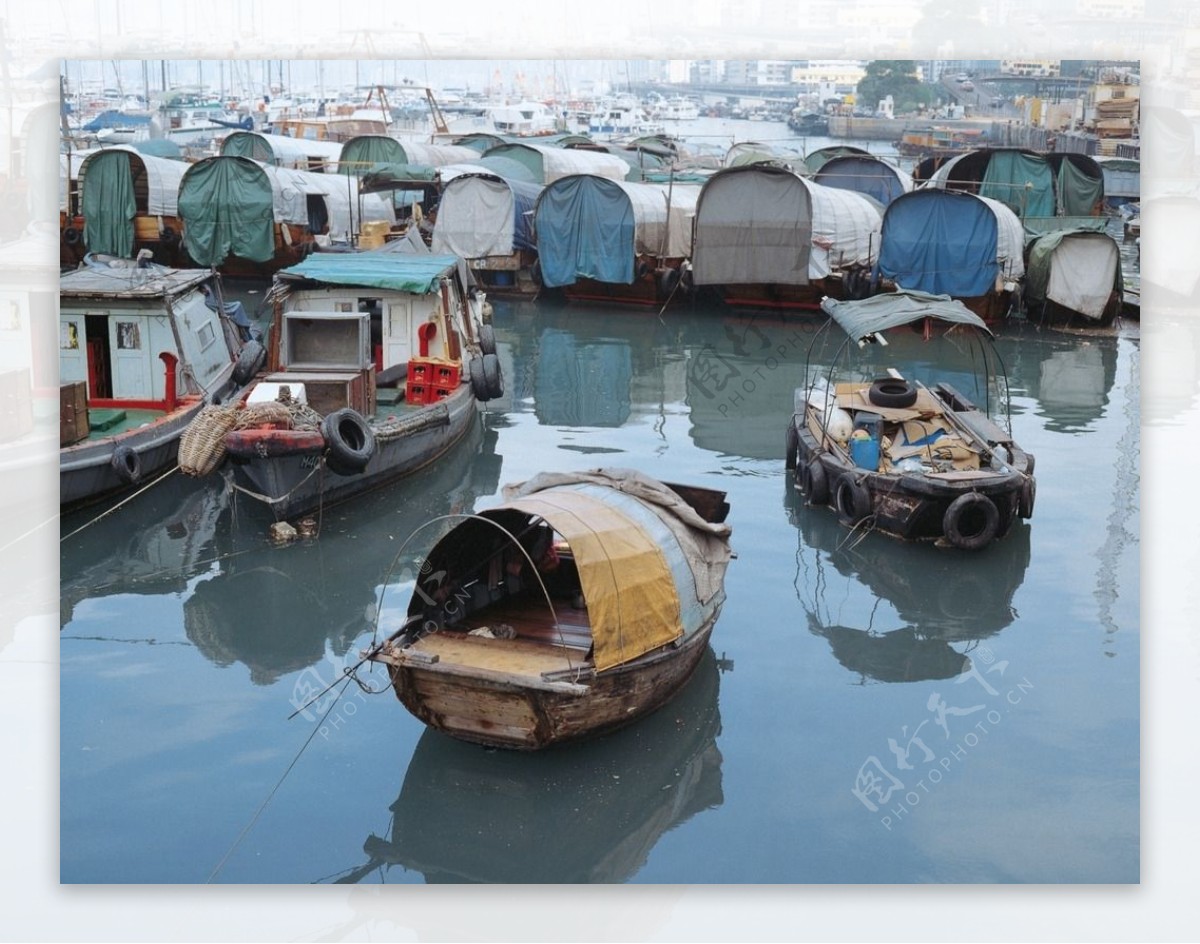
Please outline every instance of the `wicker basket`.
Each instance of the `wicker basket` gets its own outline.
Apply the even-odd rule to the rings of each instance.
[[[204,476],[216,469],[226,455],[225,436],[234,427],[239,409],[239,404],[224,406],[208,405],[193,419],[181,437],[178,460],[181,471],[192,476]]]

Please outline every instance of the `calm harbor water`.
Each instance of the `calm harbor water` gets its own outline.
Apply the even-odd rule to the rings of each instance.
[[[507,387],[467,440],[434,467],[352,504],[324,510],[316,540],[272,547],[259,509],[230,497],[220,478],[167,481],[61,545],[61,879],[66,882],[818,882],[1127,882],[1139,879],[1139,342],[1135,325],[1107,337],[1084,337],[1014,324],[1001,332],[1017,442],[1037,456],[1036,514],[991,549],[968,556],[870,534],[855,545],[827,510],[799,504],[782,460],[785,428],[814,324],[797,318],[734,316],[718,308],[674,306],[665,313],[496,301],[495,321]],[[728,491],[736,551],[710,653],[682,695],[642,723],[594,741],[532,756],[484,750],[427,731],[390,693],[372,694],[354,685],[287,718],[356,660],[358,651],[407,604],[411,560],[434,540],[430,530],[396,557],[412,530],[433,516],[495,505],[500,486],[543,471],[617,465]],[[887,352],[902,370],[972,388],[978,351],[899,334]],[[93,509],[63,520],[64,536],[98,513]],[[379,670],[358,673],[367,689],[384,688]]]

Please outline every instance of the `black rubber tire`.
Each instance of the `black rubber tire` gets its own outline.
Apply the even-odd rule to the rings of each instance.
[[[1028,519],[1032,517],[1036,498],[1036,481],[1030,474],[1022,482],[1018,498],[1018,515],[1023,519]]]
[[[840,516],[853,524],[858,522],[867,517],[871,512],[871,502],[869,493],[865,487],[857,482],[852,474],[844,473],[837,480],[834,493],[834,505]]]
[[[119,444],[114,448],[110,462],[112,468],[120,479],[128,484],[137,484],[141,479],[143,473],[140,456],[129,444]]]
[[[912,406],[916,401],[918,394],[916,386],[908,381],[889,378],[874,380],[868,392],[868,399],[874,405],[891,408],[906,408]]]
[[[479,343],[481,351],[484,355],[496,353],[496,340],[493,326],[489,324],[482,324],[479,329]]]
[[[483,369],[483,357],[473,357],[468,362],[468,377],[473,394],[478,401],[485,402],[491,399]]]
[[[63,238],[67,245],[74,246],[78,244],[81,240],[81,232],[76,228],[72,226],[66,228],[63,233]]]
[[[179,238],[171,226],[164,226],[160,236],[160,240],[164,245],[173,246],[179,242]]]
[[[374,432],[364,417],[354,409],[346,407],[334,411],[322,420],[321,431],[326,443],[329,467],[340,474],[357,474],[363,471],[374,455],[376,448]]]
[[[795,425],[796,421],[795,417],[791,417],[788,421],[785,433],[785,470],[794,470],[797,466],[797,455],[799,448],[799,436]]]
[[[265,361],[266,353],[265,349],[261,343],[251,340],[243,345],[239,354],[231,377],[237,385],[244,386],[257,374]]]
[[[495,353],[485,354],[482,360],[482,367],[484,380],[488,394],[488,399],[495,399],[503,396],[504,392],[503,377],[498,357]]]
[[[943,529],[946,539],[954,546],[963,550],[978,550],[992,541],[998,534],[1000,517],[997,506],[986,496],[973,491],[957,497],[948,507],[943,518]]]
[[[644,260],[638,260],[635,267],[635,277],[638,281],[643,279],[652,272],[649,264]]]
[[[805,495],[810,505],[822,505],[827,503],[829,499],[829,489],[827,476],[824,468],[818,459],[814,458],[800,468],[801,490]]]

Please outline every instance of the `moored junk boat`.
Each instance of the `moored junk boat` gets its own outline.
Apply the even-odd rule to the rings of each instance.
[[[498,747],[534,749],[598,734],[627,724],[665,704],[691,675],[704,652],[724,600],[723,576],[731,556],[724,493],[696,487],[665,484],[631,470],[599,469],[584,473],[542,474],[523,484],[505,487],[503,504],[465,518],[432,548],[409,606],[406,622],[385,642],[367,651],[366,657],[386,665],[395,691],[406,708],[431,727],[465,740]]]
[[[278,274],[271,293],[275,313],[266,372],[256,383],[224,441],[238,490],[267,504],[279,520],[341,500],[400,477],[435,460],[462,438],[477,418],[477,402],[500,397],[503,387],[491,324],[484,324],[484,295],[476,291],[461,260],[453,256],[379,251],[350,253],[318,253]]]
[[[172,465],[177,457],[183,432],[207,405],[232,394],[253,375],[262,359],[263,347],[250,337],[250,325],[236,304],[222,304],[219,284],[210,270],[176,269],[125,260],[100,261],[89,255],[90,264],[60,277],[59,355],[61,388],[60,423],[60,504],[68,505],[138,484]]]
[[[832,377],[813,377],[795,392],[795,412],[787,428],[786,461],[809,505],[830,505],[845,525],[856,528],[869,527],[909,540],[932,540],[965,550],[976,550],[1007,534],[1017,518],[1031,518],[1035,498],[1034,459],[1014,442],[1012,435],[947,382],[927,385],[905,379],[893,370],[872,382],[832,383]],[[956,330],[974,329],[985,362],[985,391],[991,386],[987,349],[993,335],[980,318],[954,299],[917,292],[895,292],[857,301],[824,300],[822,308],[848,335],[842,346],[875,342],[888,329],[940,322]]]
[[[1122,310],[1124,290],[1119,248],[1115,240],[1106,233],[1083,229],[1063,229],[1032,237],[1026,247],[1025,305],[1028,319],[1039,323],[1078,324],[1103,327],[1111,324]]]

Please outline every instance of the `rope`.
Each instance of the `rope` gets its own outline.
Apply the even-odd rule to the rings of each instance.
[[[113,513],[126,504],[153,486],[159,483],[178,470],[178,464],[170,469],[105,512],[94,518],[70,533],[60,538],[60,543],[74,536]]]
[[[276,498],[272,498],[239,485],[230,479],[229,486],[233,489],[270,505],[274,505],[286,500],[315,474],[325,466],[323,460],[303,479],[285,494]]]
[[[318,721],[314,726],[312,731],[278,781],[256,811],[250,821],[239,834],[232,845],[219,862],[206,880],[206,884],[212,883],[224,866],[227,861],[253,827],[275,794],[279,789],[313,739],[320,730],[325,720],[345,692],[351,679],[347,678],[342,690],[332,702]]]

